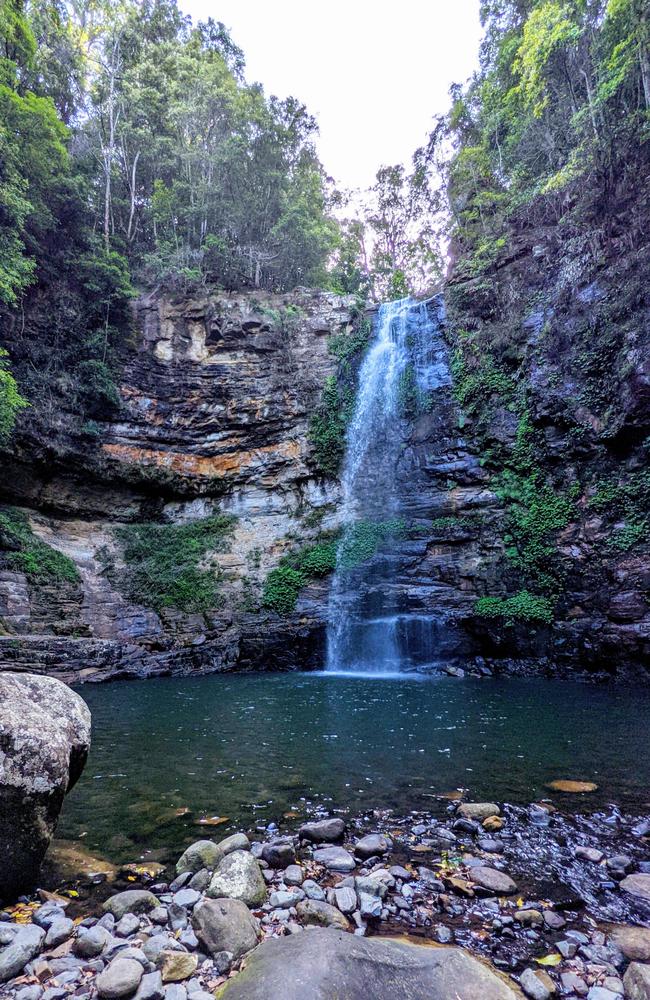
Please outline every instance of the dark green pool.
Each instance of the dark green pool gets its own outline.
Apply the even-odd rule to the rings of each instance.
[[[178,852],[183,845],[203,834],[193,821],[203,814],[229,816],[229,823],[205,833],[209,836],[272,821],[281,822],[285,811],[304,812],[319,802],[357,812],[373,808],[391,808],[402,811],[432,807],[434,794],[465,785],[473,798],[526,802],[545,793],[544,783],[557,778],[589,779],[599,783],[598,793],[565,801],[585,807],[613,801],[630,810],[650,800],[650,692],[547,681],[477,681],[448,678],[384,679],[302,674],[226,676],[127,682],[79,689],[93,712],[94,742],[85,774],[66,802],[58,833],[61,837],[82,838],[87,849],[117,861],[132,860],[146,849]],[[185,807],[191,812],[178,818],[174,813]]]

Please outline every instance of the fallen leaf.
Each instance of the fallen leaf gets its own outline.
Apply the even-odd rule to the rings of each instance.
[[[562,958],[559,954],[555,953],[554,954],[550,954],[541,958],[536,958],[534,961],[538,964],[544,966],[556,966],[560,964],[562,960]]]

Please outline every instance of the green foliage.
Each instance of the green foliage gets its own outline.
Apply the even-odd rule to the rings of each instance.
[[[404,537],[407,532],[406,523],[399,518],[380,522],[358,521],[346,527],[339,546],[339,563],[342,569],[351,569],[373,557],[380,545],[388,539]]]
[[[398,380],[397,393],[398,411],[404,419],[412,420],[429,411],[433,403],[433,395],[419,388],[413,364],[408,363],[401,372]]]
[[[466,353],[462,346],[457,348],[452,359],[451,369],[454,381],[454,395],[459,404],[466,413],[475,416],[481,411],[487,401],[494,397],[503,405],[511,404],[516,390],[516,384],[512,377],[494,363],[493,359],[484,354],[479,357]]]
[[[313,458],[319,473],[334,479],[339,471],[345,452],[346,435],[347,427],[352,416],[354,405],[354,393],[350,387],[338,387],[336,376],[327,376],[320,403],[310,421],[309,436],[313,449]]]
[[[512,626],[518,623],[535,622],[551,624],[553,620],[554,604],[549,598],[532,594],[524,590],[506,598],[494,597],[482,597],[475,602],[474,611],[480,617],[491,619],[497,618],[502,619],[505,626]]]
[[[364,352],[368,344],[372,331],[372,326],[369,318],[363,317],[353,327],[351,331],[347,331],[332,335],[328,342],[328,350],[338,361],[343,366],[347,365]]]
[[[181,525],[149,523],[127,525],[116,529],[116,536],[123,546],[124,569],[117,574],[116,581],[130,599],[158,612],[173,607],[189,613],[199,613],[213,610],[220,606],[219,584],[220,572],[214,565],[203,566],[210,553],[225,550],[236,519],[229,516],[215,515],[204,519]]]
[[[615,551],[624,552],[650,539],[650,472],[643,470],[622,481],[617,479],[601,480],[589,502],[591,508],[601,513],[614,522],[623,520],[623,524],[615,524],[613,532],[609,540],[609,547]]]
[[[0,348],[0,445],[6,443],[13,430],[17,414],[23,409],[29,405],[19,392],[17,384],[10,371],[6,360],[8,356],[6,351]]]
[[[79,583],[79,575],[74,562],[67,556],[51,547],[35,536],[24,513],[12,507],[2,507],[0,511],[0,563],[6,568],[24,573],[33,584],[48,584]]]
[[[269,573],[263,585],[262,603],[264,607],[283,615],[293,612],[300,591],[310,580],[324,576],[336,568],[337,545],[336,536],[324,535],[320,541],[306,546],[284,557],[278,566]]]

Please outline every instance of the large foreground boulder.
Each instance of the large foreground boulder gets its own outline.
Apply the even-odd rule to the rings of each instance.
[[[401,941],[361,938],[342,931],[319,929],[285,937],[268,939],[249,954],[243,971],[227,983],[216,995],[221,1000],[374,1000],[394,1000],[399,997],[410,1000],[522,1000],[523,995],[516,986],[503,979],[486,965],[460,949],[411,944]]]
[[[64,797],[80,776],[86,761],[90,743],[91,715],[84,701],[64,684],[50,677],[6,672],[0,675],[0,900],[8,901],[33,886],[56,824]]]

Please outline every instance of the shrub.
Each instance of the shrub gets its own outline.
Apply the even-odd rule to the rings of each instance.
[[[48,545],[34,535],[26,515],[14,508],[8,507],[0,510],[0,553],[4,567],[25,573],[32,583],[40,584],[69,582],[76,584],[79,580],[79,574],[74,562],[67,556]]]
[[[6,442],[13,430],[18,412],[29,405],[19,392],[17,384],[8,367],[6,359],[8,355],[4,349],[0,348],[0,445]]]
[[[480,617],[492,619],[503,618],[505,626],[512,626],[519,622],[538,622],[549,624],[553,621],[554,604],[549,598],[531,593],[523,590],[507,598],[493,597],[482,597],[477,600],[474,607],[475,613]]]
[[[116,530],[116,536],[124,545],[123,557],[126,565],[123,571],[117,575],[116,582],[129,598],[159,612],[165,608],[174,607],[189,613],[204,612],[218,607],[221,602],[218,587],[221,573],[217,568],[201,568],[200,564],[210,551],[223,550],[234,526],[235,520],[232,516],[216,515],[183,525],[144,523],[124,526]]]

